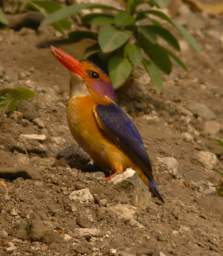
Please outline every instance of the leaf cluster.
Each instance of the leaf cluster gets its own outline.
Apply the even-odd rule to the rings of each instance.
[[[33,98],[35,95],[35,93],[31,90],[25,87],[18,87],[14,88],[10,88],[2,89],[0,91],[0,112],[10,112],[15,111],[19,103],[20,103],[25,100],[29,100]]]
[[[37,10],[45,15],[44,23],[53,25],[58,31],[63,32],[72,27],[72,19],[81,22],[83,30],[73,31],[68,34],[68,39],[73,42],[77,42],[83,39],[89,39],[93,40],[94,44],[86,49],[84,58],[90,58],[95,57],[102,60],[106,65],[105,69],[108,70],[111,79],[115,88],[119,87],[125,83],[136,66],[142,66],[151,78],[153,84],[158,91],[162,90],[163,82],[163,76],[171,73],[174,63],[186,70],[186,67],[179,57],[180,47],[177,37],[177,33],[181,35],[188,43],[192,47],[197,51],[201,50],[200,46],[186,29],[186,28],[178,24],[171,18],[162,11],[162,7],[169,3],[169,0],[125,0],[123,8],[121,9],[105,4],[87,3],[74,4],[69,6],[63,5],[55,1],[49,0],[30,0],[27,6],[28,9]],[[1,20],[1,12],[0,14],[0,22]]]

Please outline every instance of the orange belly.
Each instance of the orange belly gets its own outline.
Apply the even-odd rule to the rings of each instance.
[[[93,101],[90,96],[84,96],[82,97],[74,97],[69,100],[67,110],[67,116],[70,129],[73,136],[78,143],[92,158],[97,165],[108,170],[115,172],[121,172],[130,167],[134,168],[135,164],[131,160],[117,145],[113,144],[111,140],[107,138],[103,135],[96,122],[93,112],[95,105]]]

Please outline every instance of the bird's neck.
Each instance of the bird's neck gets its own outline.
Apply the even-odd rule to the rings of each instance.
[[[84,84],[83,80],[82,80],[75,76],[71,76],[70,83],[70,90],[69,95],[70,93],[70,98],[76,97],[87,96],[89,95],[89,93],[85,85]]]
[[[87,87],[84,83],[84,81],[76,76],[71,76],[70,85],[70,98],[74,99],[82,97],[91,97],[94,102],[98,104],[101,104],[106,105],[111,103],[113,101],[107,97],[105,97],[103,96],[91,89],[87,89]]]

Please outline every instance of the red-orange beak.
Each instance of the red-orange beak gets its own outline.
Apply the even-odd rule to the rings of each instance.
[[[68,54],[63,51],[62,49],[51,46],[51,50],[53,54],[60,62],[61,63],[70,71],[75,74],[80,76],[80,77],[84,78],[85,72],[85,71],[82,66],[80,62]]]

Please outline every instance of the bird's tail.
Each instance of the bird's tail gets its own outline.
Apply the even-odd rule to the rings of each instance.
[[[157,197],[163,204],[164,202],[164,200],[159,192],[156,184],[154,180],[152,175],[148,175],[148,171],[147,174],[147,175],[143,172],[141,168],[134,167],[136,168],[134,169],[138,171],[137,172],[140,177],[143,181],[145,185],[149,187],[150,191],[151,192],[153,196]]]
[[[149,186],[152,194],[156,197],[163,203],[164,203],[164,200],[159,192],[155,183],[153,180],[149,180]]]

